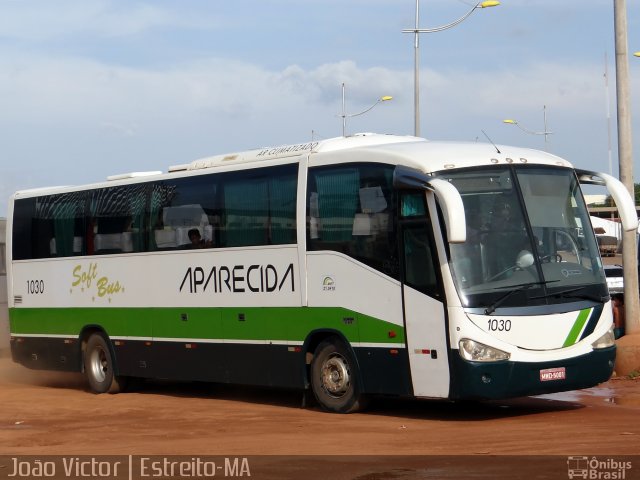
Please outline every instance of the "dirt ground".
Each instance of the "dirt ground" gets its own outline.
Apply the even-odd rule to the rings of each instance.
[[[357,479],[362,480],[428,478],[567,478],[568,457],[607,460],[632,455],[633,467],[622,478],[640,478],[640,379],[615,378],[597,388],[538,397],[525,397],[505,401],[466,403],[389,399],[376,399],[366,412],[339,416],[322,412],[312,404],[302,407],[302,393],[213,384],[149,382],[133,393],[96,395],[89,392],[81,375],[32,371],[17,365],[6,357],[0,359],[0,480],[11,471],[11,458],[33,456],[159,456],[191,458],[202,456],[249,457],[252,467],[251,478]]]
[[[0,366],[0,452],[4,454],[120,455],[155,454],[162,455],[223,454],[260,455],[392,455],[527,454],[556,455],[591,454],[628,455],[640,453],[640,380],[614,379],[596,388],[541,397],[526,397],[506,401],[458,404],[448,402],[378,399],[363,413],[344,415],[326,414],[313,405],[302,408],[302,393],[208,384],[152,382],[133,393],[95,395],[89,392],[81,375],[32,371],[1,358]]]
[[[348,415],[327,414],[312,405],[302,408],[302,395],[298,392],[269,390],[208,384],[149,382],[133,393],[95,395],[89,392],[81,375],[32,371],[12,363],[7,357],[0,359],[0,453],[6,455],[193,455],[289,456],[314,455],[366,456],[367,461],[350,456],[352,463],[370,465],[389,455],[434,456],[464,455],[466,460],[452,462],[457,469],[471,456],[563,455],[561,471],[571,455],[603,456],[637,455],[640,450],[640,380],[614,379],[596,388],[541,397],[528,397],[499,402],[465,403],[382,399],[375,401],[366,412]],[[419,471],[406,466],[414,461],[403,460],[402,467],[390,476],[348,476],[334,478],[437,478],[432,476],[411,476]],[[303,478],[325,478],[306,474]],[[351,467],[340,470],[345,476]]]

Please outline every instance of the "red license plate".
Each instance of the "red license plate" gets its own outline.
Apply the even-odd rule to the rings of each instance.
[[[558,368],[553,368],[540,370],[540,381],[545,381],[562,380],[566,379],[566,374],[565,367],[560,367]]]

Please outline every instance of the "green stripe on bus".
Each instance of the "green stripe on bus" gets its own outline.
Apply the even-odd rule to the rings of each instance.
[[[339,331],[351,342],[403,344],[405,340],[405,332],[402,326],[394,324],[343,308],[324,307],[312,308],[307,307],[225,308],[16,308],[10,309],[10,324],[12,334],[72,335],[77,336],[86,325],[100,325],[110,337],[142,337],[165,338],[301,341],[314,329],[333,329]]]
[[[572,345],[576,343],[579,335],[583,328],[593,309],[592,308],[581,310],[562,347],[567,347]]]

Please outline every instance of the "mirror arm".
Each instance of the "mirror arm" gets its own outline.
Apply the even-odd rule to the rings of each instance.
[[[619,213],[623,229],[626,231],[635,231],[638,227],[638,219],[636,211],[635,202],[625,186],[619,180],[608,174],[576,169],[576,173],[581,184],[585,184],[605,186],[611,194]]]
[[[448,239],[449,243],[464,243],[466,240],[466,223],[464,211],[464,205],[460,194],[453,184],[447,181],[434,177],[414,168],[399,165],[394,169],[393,182],[394,188],[399,189],[430,191],[434,193],[438,199],[444,216]]]

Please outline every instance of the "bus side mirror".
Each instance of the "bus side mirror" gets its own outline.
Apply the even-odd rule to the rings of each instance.
[[[576,170],[580,184],[604,185],[610,193],[618,209],[620,216],[622,226],[625,231],[635,231],[638,227],[638,219],[634,201],[625,186],[617,179],[607,174],[582,170]]]
[[[444,180],[432,177],[419,170],[412,168],[399,165],[394,169],[393,184],[394,188],[398,189],[413,190],[428,190],[434,192],[439,201],[444,217],[449,243],[464,243],[466,240],[466,224],[464,206],[461,196],[457,189],[450,183]]]

